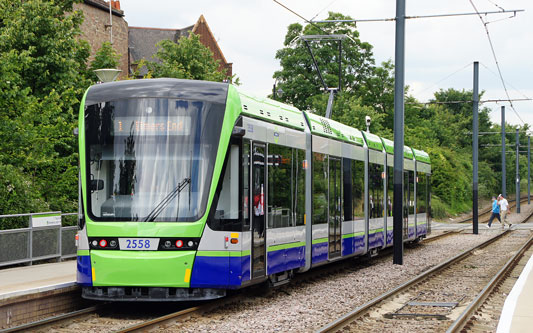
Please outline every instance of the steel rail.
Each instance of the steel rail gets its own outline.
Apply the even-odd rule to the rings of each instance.
[[[187,317],[197,313],[199,314],[222,306],[229,303],[236,301],[242,297],[240,293],[222,298],[213,300],[205,304],[192,307],[172,313],[136,324],[120,329],[114,332],[126,333],[124,332],[146,332],[165,324],[172,324]]]
[[[157,326],[162,325],[166,323],[172,323],[184,318],[194,313],[205,311],[204,306],[196,306],[176,312],[160,317],[137,324],[115,331],[116,332],[124,333],[125,332],[142,332],[147,331]]]
[[[28,323],[4,329],[0,329],[0,333],[16,332],[23,331],[32,330],[64,320],[92,313],[97,311],[109,305],[110,304],[102,304],[71,312],[66,313],[52,317],[47,318],[33,322]]]
[[[492,238],[467,250],[444,262],[426,271],[397,287],[371,300],[334,321],[316,331],[320,333],[337,331],[346,326],[359,317],[373,306],[392,296],[401,292],[409,288],[427,278],[434,273],[439,271],[471,255],[475,251],[487,246],[499,239],[510,232],[510,228]]]
[[[451,235],[461,233],[468,229],[465,227],[460,228],[446,231],[443,232],[423,239],[422,242],[423,243],[428,243],[439,239],[444,237],[451,236]]]
[[[320,333],[327,332],[335,332],[346,326],[353,321],[362,315],[373,306],[392,296],[409,288],[428,277],[432,274],[445,268],[467,257],[476,250],[483,248],[487,246],[509,233],[513,229],[508,229],[503,232],[495,236],[480,244],[475,246],[440,264],[426,271],[397,287],[371,300],[334,321],[316,331]],[[528,217],[524,218],[520,223],[524,223],[532,217],[533,213],[530,213]]]
[[[459,332],[483,303],[492,292],[495,287],[509,271],[513,269],[533,243],[533,234],[520,249],[500,270],[489,282],[472,302],[451,325],[446,332],[447,333]]]

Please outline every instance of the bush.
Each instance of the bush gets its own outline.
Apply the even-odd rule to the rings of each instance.
[[[37,188],[29,178],[12,165],[5,165],[0,163],[0,215],[16,214],[47,211],[49,210],[48,204],[41,199]],[[14,228],[27,227],[27,223],[28,217],[24,218],[2,219],[0,225],[0,229],[10,229]]]
[[[438,219],[442,219],[447,217],[448,216],[447,211],[447,205],[442,202],[437,196],[433,195],[432,194],[431,203],[431,214],[433,218]]]

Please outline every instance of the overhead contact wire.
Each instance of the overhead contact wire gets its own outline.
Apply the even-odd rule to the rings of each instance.
[[[483,18],[475,5],[472,0],[468,0],[478,15],[483,25],[486,32],[487,36],[490,46],[495,63],[498,70],[499,76],[501,81],[507,97],[509,101],[511,108],[522,123],[525,124],[524,120],[522,119],[514,107],[504,80],[495,51],[490,35],[489,31],[487,27],[487,23],[483,20]]]

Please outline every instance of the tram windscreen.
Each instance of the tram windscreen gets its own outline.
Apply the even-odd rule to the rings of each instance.
[[[161,98],[134,98],[95,104],[87,106],[85,112],[86,169],[87,183],[88,211],[91,218],[97,221],[196,221],[204,214],[217,152],[224,112],[224,104]]]

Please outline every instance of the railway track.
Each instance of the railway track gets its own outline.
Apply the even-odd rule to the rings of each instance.
[[[200,315],[204,312],[213,310],[218,307],[237,302],[243,297],[239,293],[220,299],[192,304],[174,303],[155,304],[139,303],[120,303],[120,307],[115,303],[106,303],[67,313],[18,326],[0,330],[0,333],[23,332],[29,331],[46,333],[53,332],[72,332],[76,331],[85,332],[142,332],[154,328],[161,328],[181,320],[185,320],[192,315]],[[174,312],[176,308],[180,310]]]
[[[102,305],[97,305],[78,310],[47,318],[33,322],[12,327],[3,329],[0,329],[0,333],[32,331],[38,330],[58,322],[66,322],[87,316],[97,312],[98,310],[102,308]]]
[[[461,233],[468,229],[465,227],[461,227],[463,228],[452,229],[454,230],[447,230],[441,233],[433,235],[429,237],[424,238],[422,241],[424,243],[432,242],[440,239],[446,237],[454,235]]]
[[[210,302],[198,303],[190,305],[177,311],[168,308],[158,316],[151,306],[142,310],[137,309],[132,311],[122,309],[118,314],[115,308],[105,305],[93,307],[28,324],[0,331],[0,333],[24,331],[41,332],[71,332],[76,330],[92,332],[139,332],[170,327],[176,323],[185,321],[187,318],[201,315],[214,309],[240,300],[247,295],[236,294],[223,299]],[[329,274],[335,274],[347,270],[354,270],[353,261],[346,260],[335,264],[319,267],[304,275],[297,275],[294,280],[298,285],[298,280],[322,279]],[[454,229],[423,239],[424,243],[430,242],[461,233],[465,228]],[[391,256],[390,249],[380,252],[379,256]]]
[[[524,245],[504,266],[492,280],[488,283],[471,304],[454,322],[447,332],[477,332],[496,331],[503,306],[507,297],[515,284],[528,260],[533,254],[533,235]],[[532,218],[527,222],[533,222]]]
[[[475,305],[469,305],[480,298],[479,293],[486,289],[486,284],[490,283],[500,267],[509,260],[510,254],[518,250],[521,244],[532,243],[528,232],[512,231],[508,229],[494,237],[421,274],[400,286],[366,303],[340,318],[321,328],[318,332],[375,331],[381,330],[388,331],[411,331],[415,330],[444,331],[453,325],[456,319],[468,314],[462,314],[464,309],[475,309]],[[523,242],[525,238],[529,238],[527,242]],[[531,215],[523,221],[530,219]]]
[[[11,328],[0,330],[0,333],[28,331],[37,332],[71,332],[75,330],[102,332],[106,331],[119,332],[137,332],[146,331],[156,328],[166,327],[195,315],[199,315],[219,307],[236,302],[246,295],[236,294],[220,300],[193,304],[179,309],[179,311],[162,311],[162,315],[158,317],[151,306],[147,311],[136,309],[131,311],[122,309],[117,313],[111,304],[104,304],[88,307],[82,310],[67,313]],[[355,270],[352,260],[345,260],[328,265],[319,267],[304,274],[295,276],[293,281],[297,284],[307,280],[326,279],[328,275]],[[424,243],[430,242],[460,233],[465,228],[454,229],[423,239]],[[391,249],[389,248],[378,254],[377,258],[391,255]],[[360,258],[356,260],[364,261],[369,258]],[[121,303],[121,307],[125,304],[127,306],[132,303]]]

